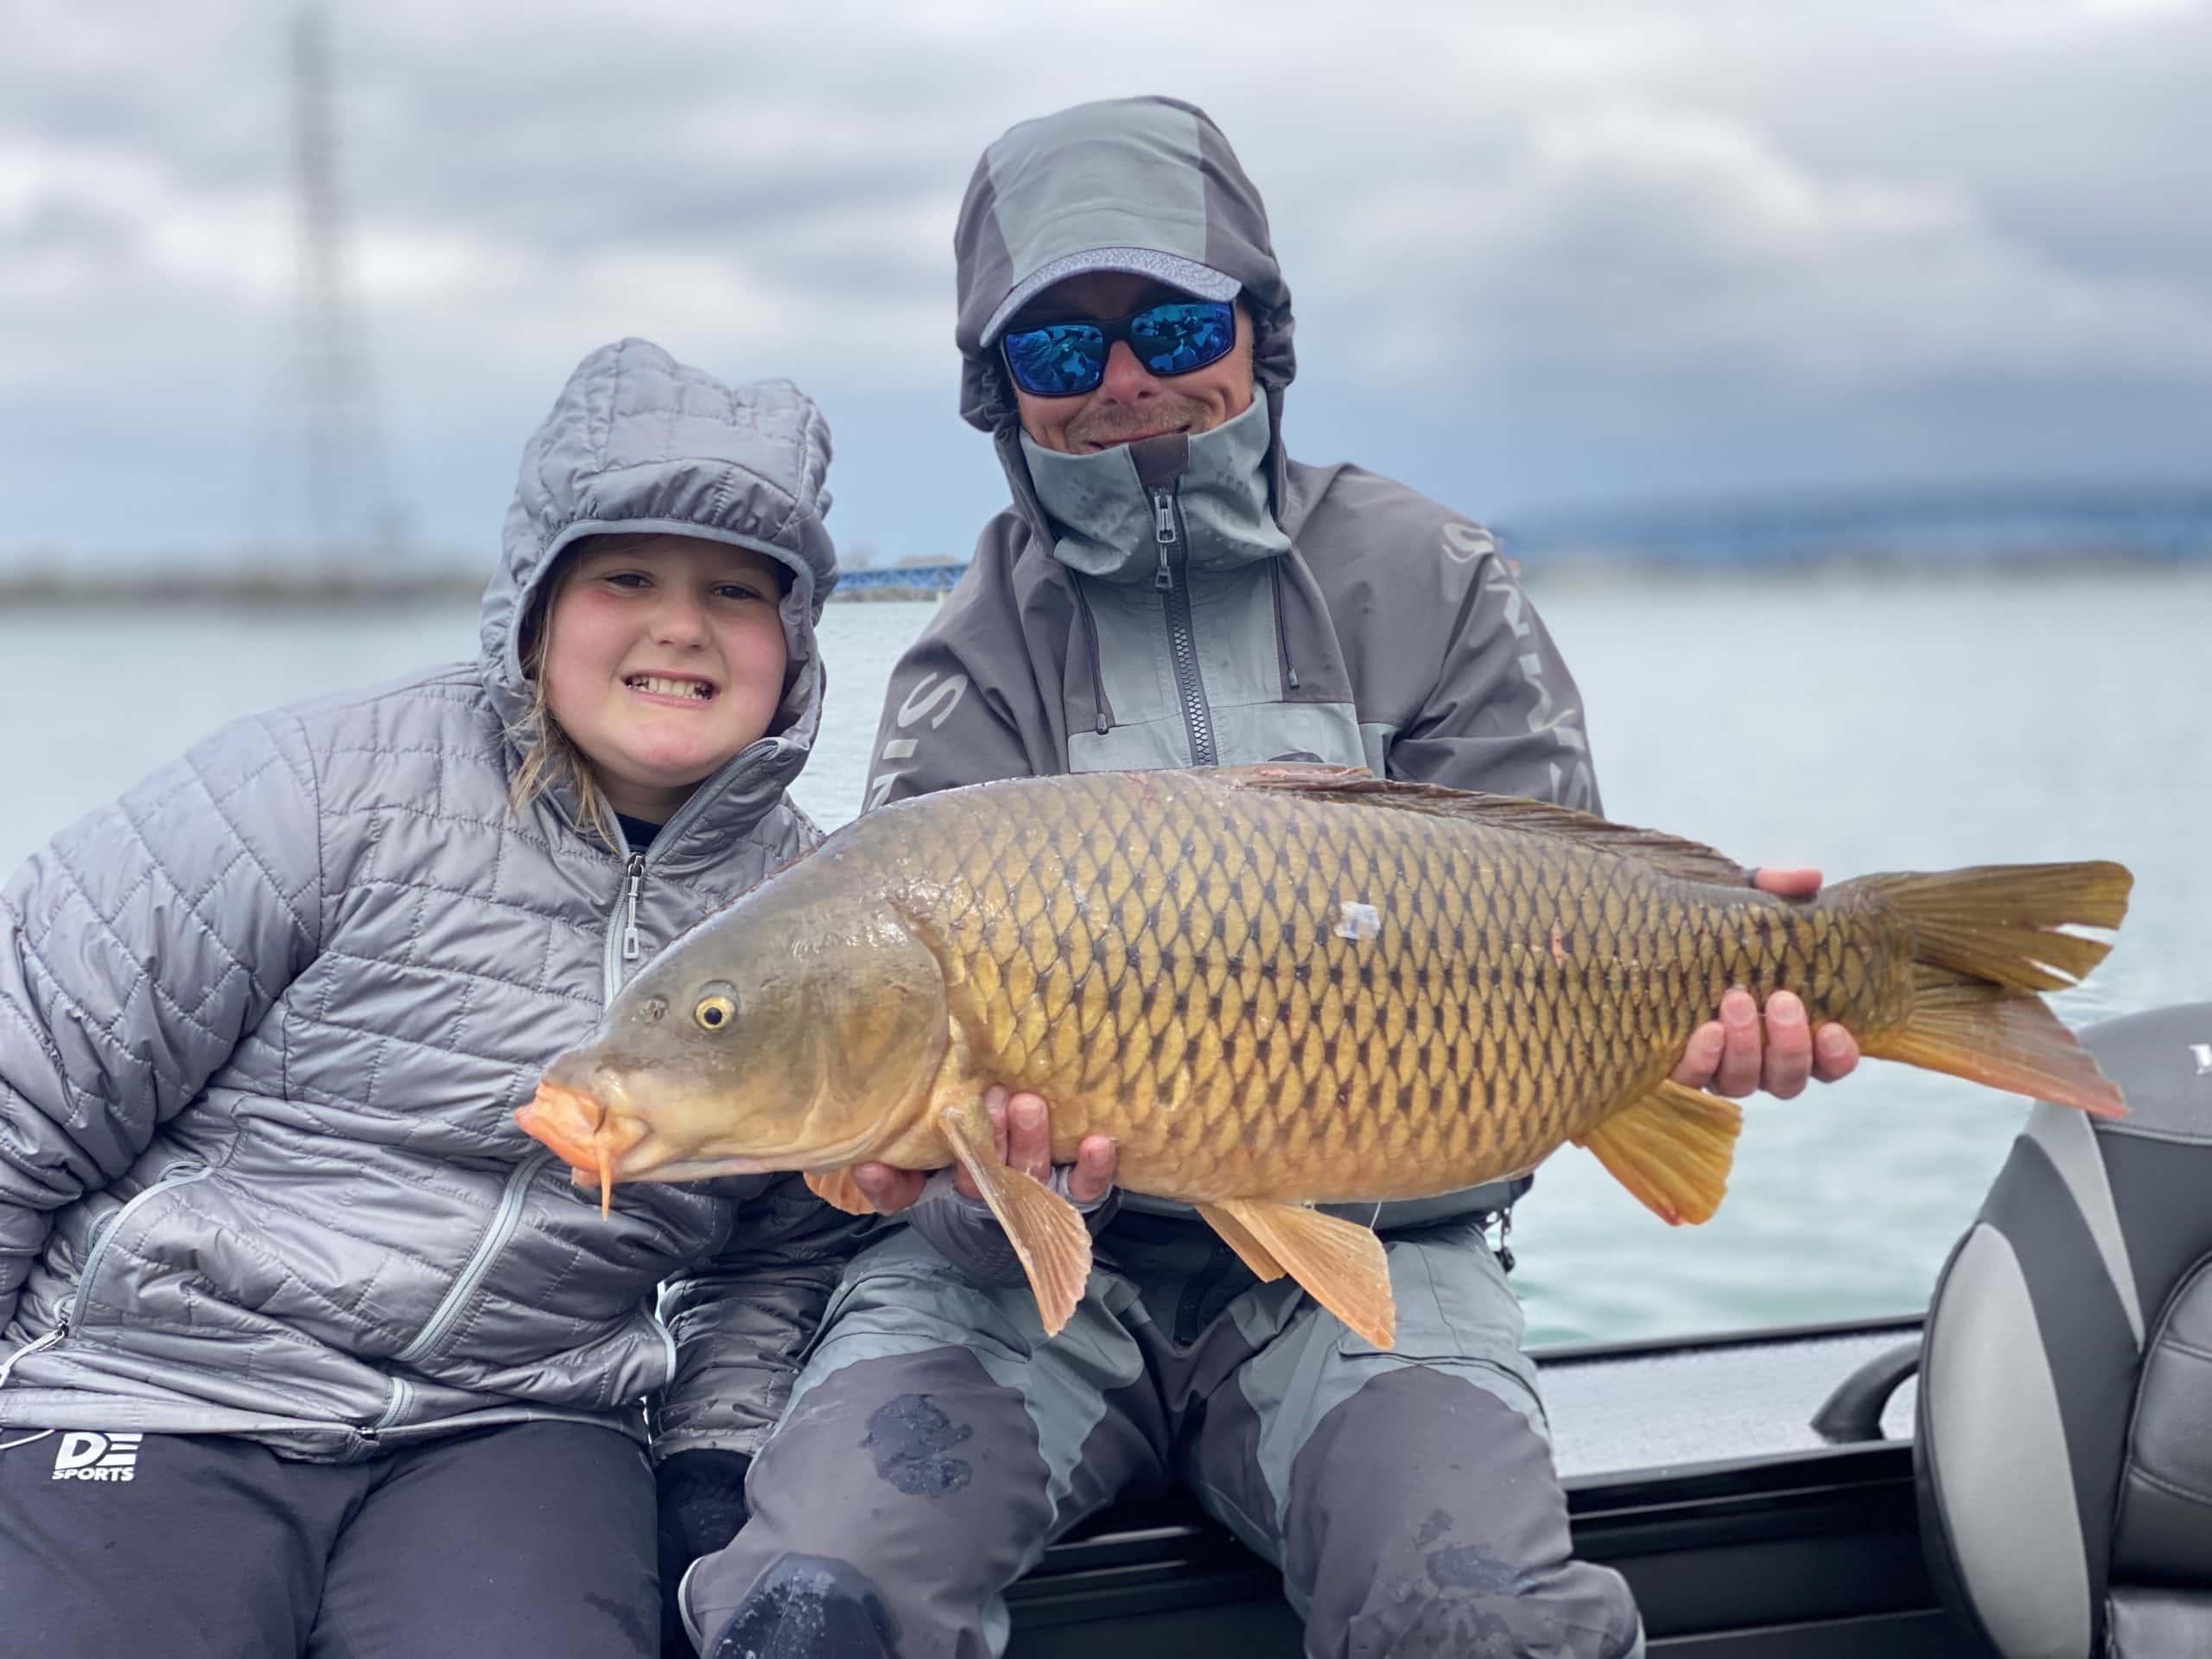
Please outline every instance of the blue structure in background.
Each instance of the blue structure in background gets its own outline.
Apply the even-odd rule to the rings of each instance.
[[[840,574],[836,593],[839,597],[873,589],[918,589],[931,592],[949,592],[966,568],[965,564],[932,564],[927,565],[844,570]]]

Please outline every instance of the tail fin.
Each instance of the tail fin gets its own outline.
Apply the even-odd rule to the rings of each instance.
[[[1870,1039],[1865,1052],[2105,1116],[2124,1114],[2121,1094],[2036,993],[2065,987],[2082,977],[2110,951],[2110,943],[2056,931],[2069,925],[2116,929],[2125,915],[2133,877],[2123,866],[2103,862],[1984,867],[1942,874],[1874,875],[1849,885],[1877,894],[1904,919],[1916,937],[1914,1002],[1903,1027]]]

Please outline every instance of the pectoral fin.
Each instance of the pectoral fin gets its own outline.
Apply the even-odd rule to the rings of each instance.
[[[988,1113],[979,1099],[963,1106],[946,1107],[936,1117],[956,1159],[968,1170],[987,1205],[1003,1227],[1031,1282],[1046,1335],[1055,1335],[1065,1326],[1085,1289],[1092,1256],[1088,1227],[1072,1205],[1032,1176],[1006,1166],[997,1152]]]
[[[836,1208],[850,1215],[865,1216],[878,1213],[874,1205],[858,1185],[849,1167],[805,1172],[804,1183],[820,1198]]]
[[[1201,1202],[1194,1205],[1201,1216],[1232,1249],[1250,1271],[1262,1282],[1270,1282],[1282,1276],[1285,1270],[1241,1223],[1219,1206]]]
[[[1670,1224],[1701,1224],[1711,1217],[1723,1198],[1742,1121],[1741,1109],[1733,1102],[1664,1079],[1656,1089],[1574,1141],[1594,1154],[1611,1174],[1656,1214]]]
[[[1395,1344],[1395,1307],[1383,1245],[1372,1230],[1311,1208],[1271,1200],[1229,1199],[1203,1208],[1206,1217],[1243,1257],[1244,1245],[1222,1225],[1217,1210],[1327,1310],[1375,1347],[1389,1351]],[[1259,1266],[1246,1255],[1247,1263],[1258,1274]]]

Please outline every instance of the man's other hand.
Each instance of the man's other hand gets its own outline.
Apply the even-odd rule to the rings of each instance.
[[[1853,1036],[1840,1023],[1829,1022],[1812,1031],[1802,1000],[1792,991],[1777,991],[1768,1000],[1763,1014],[1748,990],[1732,987],[1724,995],[1718,1017],[1694,1033],[1671,1078],[1675,1083],[1738,1098],[1759,1090],[1785,1100],[1800,1094],[1808,1079],[1827,1083],[1840,1079],[1854,1069],[1860,1053]],[[1783,898],[1807,899],[1818,893],[1821,873],[1812,868],[1761,868],[1753,880],[1758,889]]]
[[[1046,1181],[1052,1173],[1049,1107],[1034,1093],[1009,1094],[1004,1087],[994,1085],[983,1096],[992,1122],[995,1153],[1007,1166]],[[1093,1134],[1080,1141],[1068,1180],[1068,1197],[1079,1206],[1103,1198],[1114,1186],[1118,1162],[1116,1143],[1105,1135]],[[923,1172],[900,1170],[878,1161],[855,1166],[854,1179],[880,1213],[896,1214],[918,1201],[927,1175]],[[981,1195],[966,1168],[957,1168],[954,1185],[961,1196],[981,1202]]]

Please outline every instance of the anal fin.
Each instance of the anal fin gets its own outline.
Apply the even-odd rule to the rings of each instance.
[[[1220,1230],[1219,1211],[1238,1227],[1260,1250],[1344,1324],[1376,1348],[1389,1351],[1395,1341],[1395,1306],[1383,1245],[1373,1230],[1313,1208],[1272,1200],[1226,1199],[1205,1207],[1206,1218]],[[1243,1255],[1238,1238],[1224,1229],[1223,1236]]]
[[[1031,1283],[1046,1336],[1056,1335],[1066,1325],[1085,1289],[1091,1263],[1090,1237],[1084,1219],[1073,1205],[1037,1179],[1007,1166],[998,1154],[988,1114],[978,1098],[964,1105],[944,1107],[936,1116],[955,1158],[969,1171],[985,1202],[1003,1227]]]
[[[1283,1276],[1285,1269],[1239,1221],[1218,1205],[1200,1202],[1193,1206],[1224,1242],[1228,1243],[1244,1264],[1262,1282],[1270,1282]]]
[[[1596,1155],[1609,1173],[1656,1215],[1671,1224],[1700,1224],[1711,1217],[1725,1193],[1743,1114],[1736,1103],[1664,1079],[1656,1087],[1574,1141]]]
[[[878,1214],[874,1205],[860,1187],[849,1167],[804,1172],[805,1184],[823,1200],[845,1213],[858,1216]]]
[[[2099,1116],[2125,1116],[2126,1109],[2121,1092],[2040,996],[1923,965],[1918,971],[1915,1002],[1903,1027],[1875,1035],[1864,1046],[1867,1054],[1932,1069],[2012,1092],[2073,1106]]]

